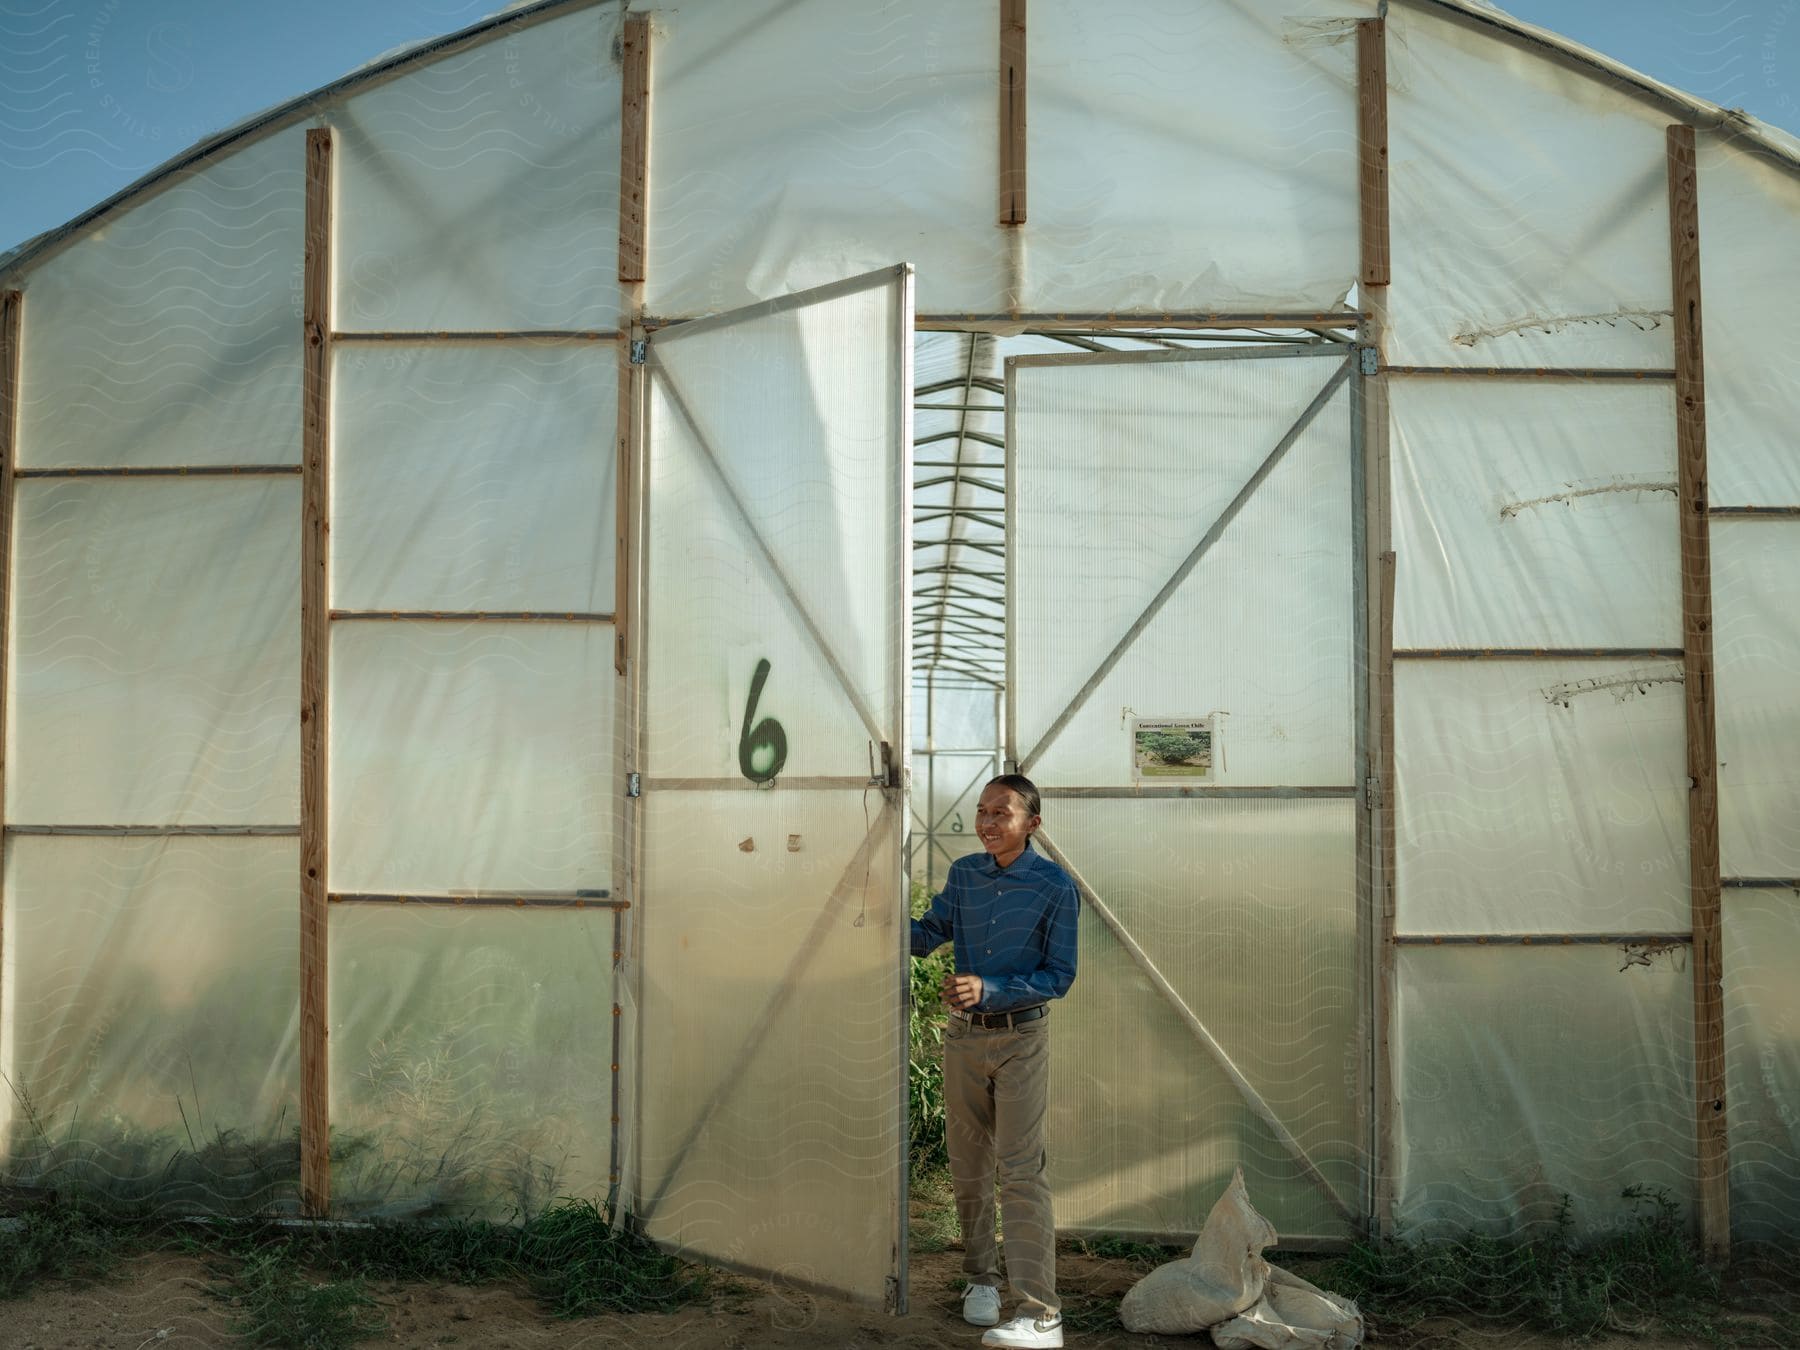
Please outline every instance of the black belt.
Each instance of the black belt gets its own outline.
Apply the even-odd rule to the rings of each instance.
[[[985,1029],[1007,1028],[1045,1016],[1047,1012],[1047,1004],[1040,1004],[1008,1012],[988,1013],[967,1013],[953,1010],[953,1015],[968,1021],[971,1025]]]

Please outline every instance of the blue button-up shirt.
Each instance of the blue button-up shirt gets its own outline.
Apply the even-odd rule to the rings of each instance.
[[[925,916],[911,923],[911,954],[925,957],[948,940],[954,943],[955,971],[981,976],[984,994],[975,1007],[980,1012],[1001,1012],[1032,1005],[1065,995],[1076,974],[1078,898],[1076,888],[1066,871],[1028,846],[1004,869],[987,853],[968,855],[952,863],[943,891],[935,897]]]

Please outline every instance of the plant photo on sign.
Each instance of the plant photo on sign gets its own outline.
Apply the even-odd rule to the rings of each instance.
[[[1213,776],[1214,719],[1210,716],[1194,719],[1132,719],[1132,777],[1134,782],[1152,778],[1208,780]]]

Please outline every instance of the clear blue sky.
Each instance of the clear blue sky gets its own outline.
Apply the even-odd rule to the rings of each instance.
[[[391,48],[466,26],[499,7],[502,0],[0,0],[0,251],[78,214],[190,144],[262,108],[317,87]],[[1521,18],[1553,28],[1682,89],[1753,114],[1800,135],[1800,0],[1516,0],[1505,7]]]

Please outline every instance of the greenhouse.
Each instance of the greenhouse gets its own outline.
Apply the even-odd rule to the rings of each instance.
[[[1800,1234],[1800,269],[1800,142],[1472,0],[541,0],[384,59],[201,143],[87,214],[0,257],[0,687],[4,687],[0,1180],[187,1212],[424,1220],[528,1215],[566,1195],[608,1201],[670,1250],[898,1309],[906,1303],[908,884],[941,885],[987,777],[1017,768],[1044,789],[1042,845],[1081,889],[1080,977],[1058,1011],[1049,1162],[1060,1230],[1190,1240],[1236,1167],[1288,1250],[1336,1249],[1362,1234],[1529,1233],[1568,1209],[1584,1233],[1618,1224],[1631,1186],[1666,1190],[1710,1253]]]

